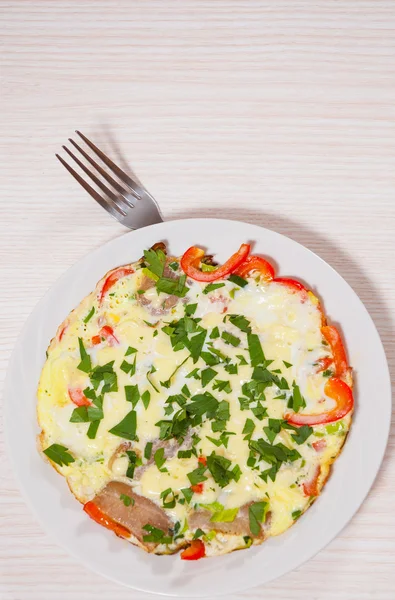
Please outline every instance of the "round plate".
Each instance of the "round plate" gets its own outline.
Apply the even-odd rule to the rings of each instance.
[[[6,383],[6,430],[11,458],[25,498],[46,530],[81,563],[108,578],[138,590],[177,596],[200,596],[231,593],[267,582],[297,567],[320,550],[336,536],[356,512],[371,487],[382,461],[389,431],[391,407],[390,379],[385,355],[379,336],[367,311],[350,286],[329,266],[315,254],[288,238],[260,227],[234,221],[211,219],[192,219],[158,224],[126,234],[91,253],[74,266],[57,282],[36,307],[23,329],[10,362]],[[355,368],[356,392],[356,408],[350,435],[320,498],[294,526],[282,535],[268,540],[263,545],[243,551],[190,563],[176,556],[160,556],[150,555],[115,536],[89,519],[68,489],[66,481],[41,459],[36,449],[36,388],[45,357],[45,351],[59,324],[68,314],[94,287],[99,279],[109,270],[119,265],[137,260],[146,248],[161,240],[166,241],[172,254],[180,255],[192,244],[202,246],[223,262],[245,241],[251,242],[254,252],[268,256],[276,266],[277,275],[299,278],[323,300],[330,321],[339,324],[343,331],[351,365]],[[374,419],[371,411],[374,398]]]

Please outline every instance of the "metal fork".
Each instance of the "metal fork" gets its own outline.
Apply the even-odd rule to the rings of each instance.
[[[61,146],[67,153],[94,183],[103,192],[103,196],[95,189],[80,175],[58,154],[55,155],[61,163],[91,196],[112,216],[125,226],[131,229],[136,229],[163,221],[157,203],[150,193],[139,183],[130,177],[85,136],[77,130],[77,134],[106,166],[107,170],[99,164],[82,148],[73,140],[69,137],[69,142],[96,171],[90,169],[69,149],[65,146]],[[108,187],[97,175],[99,174],[112,187]],[[117,177],[117,181],[108,171]]]

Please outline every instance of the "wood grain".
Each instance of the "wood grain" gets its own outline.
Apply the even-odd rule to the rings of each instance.
[[[22,324],[43,293],[65,269],[90,250],[125,231],[84,193],[54,159],[53,155],[78,127],[118,160],[129,164],[159,201],[166,220],[190,216],[221,216],[261,224],[292,237],[319,254],[344,276],[367,306],[381,335],[392,371],[395,375],[394,309],[395,299],[394,253],[395,213],[395,5],[393,0],[293,0],[247,1],[237,0],[146,0],[0,1],[2,135],[0,140],[1,188],[0,253],[2,284],[0,299],[0,376],[3,381],[7,360]],[[366,502],[343,533],[306,565],[271,584],[233,597],[305,600],[392,600],[395,596],[395,433],[393,428],[383,467]],[[0,600],[105,600],[115,595],[120,600],[142,600],[153,596],[130,591],[96,576],[80,566],[44,534],[20,496],[0,438]]]

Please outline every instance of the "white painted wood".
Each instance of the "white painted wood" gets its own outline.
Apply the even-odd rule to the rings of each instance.
[[[381,334],[393,374],[395,370],[394,314],[395,292],[394,260],[395,208],[395,2],[382,0],[293,1],[191,0],[107,0],[0,1],[1,78],[0,201],[0,259],[2,278],[0,301],[0,376],[3,381],[7,360],[21,326],[37,300],[64,270],[88,251],[123,232],[123,228],[101,210],[58,164],[53,155],[77,127],[115,156],[122,155],[161,204],[166,219],[208,215],[234,218],[261,224],[292,237],[318,253],[344,276],[365,303]],[[274,583],[233,597],[285,600],[392,600],[395,596],[395,437],[394,426],[383,466],[367,500],[344,532],[312,561]],[[130,591],[96,576],[79,566],[46,536],[25,505],[14,480],[1,437],[0,444],[0,600],[105,600],[116,595],[119,600],[142,600],[153,596]]]

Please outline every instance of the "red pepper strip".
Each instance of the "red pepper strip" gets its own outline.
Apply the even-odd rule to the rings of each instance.
[[[203,464],[201,465],[207,466],[207,461],[206,457],[202,456],[199,456],[198,459],[198,463]]]
[[[197,281],[210,282],[222,279],[234,272],[246,259],[250,251],[250,244],[242,244],[237,252],[230,257],[224,264],[213,271],[204,272],[200,270],[199,266],[202,258],[204,257],[204,251],[197,247],[191,247],[185,252],[181,260],[181,267],[187,276]]]
[[[93,501],[89,501],[84,505],[83,509],[92,519],[104,527],[114,532],[116,535],[127,538],[130,537],[130,533],[128,529],[112,520],[95,505]]]
[[[61,329],[59,333],[58,340],[61,341],[64,334],[68,326],[67,322]]]
[[[332,351],[335,364],[336,372],[336,377],[342,377],[346,372],[348,368],[348,364],[346,355],[342,340],[339,332],[336,327],[332,326],[325,326],[320,329],[323,335],[330,346]]]
[[[320,475],[321,471],[321,468],[319,464],[316,468],[312,478],[310,481],[306,482],[302,485],[305,496],[316,496],[319,494],[318,485],[318,479]]]
[[[103,285],[100,295],[99,302],[102,302],[105,295],[118,280],[135,272],[133,269],[125,267],[120,267],[111,273],[106,279]]]
[[[239,276],[244,278],[248,276],[253,272],[257,272],[264,280],[268,282],[273,280],[275,274],[274,269],[270,263],[261,257],[252,255],[246,259],[246,261],[239,266],[234,273]]]
[[[193,492],[198,494],[203,492],[203,483],[197,483],[199,484],[195,484],[191,486],[190,487],[190,488]]]
[[[74,389],[70,388],[69,387],[68,392],[69,396],[73,403],[77,405],[78,406],[90,406],[91,404],[90,400],[84,395],[81,389],[75,388]]]
[[[312,446],[316,452],[319,452],[325,449],[326,447],[326,441],[325,439],[321,439],[312,443]]]
[[[113,328],[107,325],[104,325],[99,332],[99,336],[105,338],[110,346],[115,346],[113,345],[119,344],[119,340],[115,336]],[[92,341],[93,343],[93,339],[92,337]]]
[[[319,373],[329,368],[333,362],[333,358],[329,357],[323,357],[317,361],[317,364],[319,367],[316,372]]]
[[[308,414],[298,413],[286,414],[285,418],[290,424],[297,425],[314,425],[333,422],[342,418],[352,410],[354,403],[352,391],[348,385],[345,382],[338,378],[330,378],[324,388],[325,394],[336,402],[336,406],[332,409],[326,412],[319,414]]]
[[[206,556],[204,543],[200,539],[192,540],[192,541],[189,547],[184,550],[181,554],[181,559],[186,560],[197,560],[202,558]]]
[[[305,287],[298,281],[290,278],[275,278],[272,282],[278,283],[287,287],[291,290],[290,291],[296,292],[300,292],[304,300],[307,299],[307,291]]]

